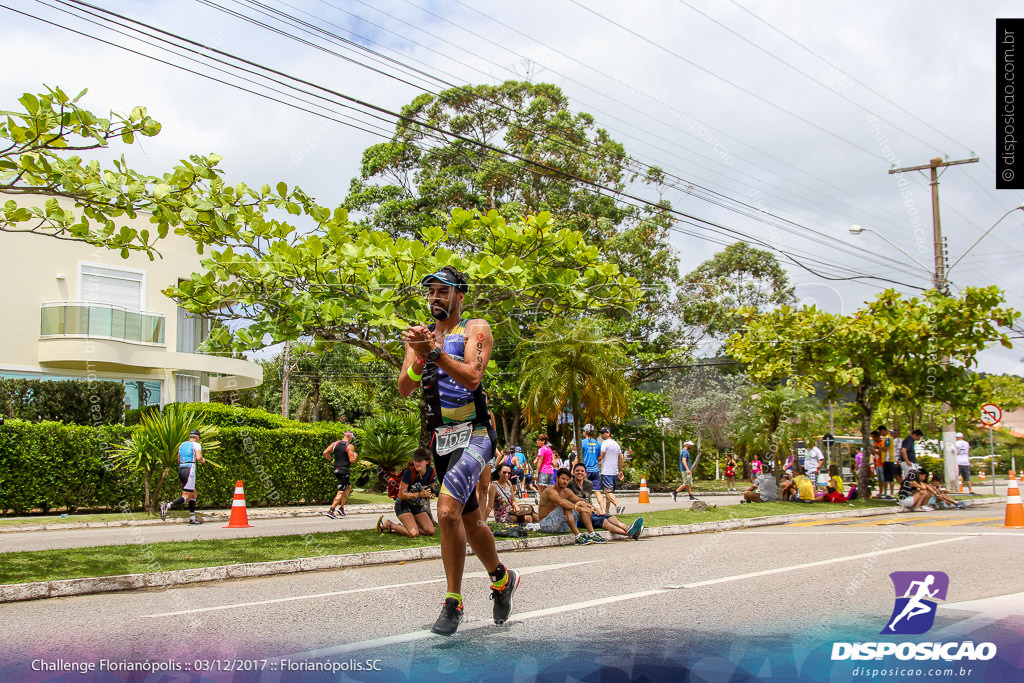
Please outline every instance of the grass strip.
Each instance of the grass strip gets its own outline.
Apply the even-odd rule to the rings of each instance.
[[[325,555],[350,554],[434,545],[439,544],[436,536],[411,539],[395,535],[379,535],[373,530],[342,531],[250,538],[144,543],[145,531],[140,531],[141,544],[0,553],[0,583],[5,584],[175,570],[243,563],[285,560]],[[800,513],[810,515],[819,512],[895,506],[891,501],[855,501],[853,508],[846,505],[777,503],[724,506],[701,512],[684,509],[643,512],[647,527]],[[619,517],[628,525],[638,514],[625,514]],[[546,535],[530,531],[530,537]]]
[[[97,513],[71,514],[64,516],[50,514],[21,517],[13,519],[0,519],[0,526],[6,527],[47,525],[73,523],[106,522],[118,522],[160,519],[157,513],[139,512],[126,513],[111,512],[109,513]],[[395,501],[384,494],[364,493],[352,494],[345,505],[350,506],[368,504],[383,504],[392,505]],[[188,518],[188,510],[176,510],[169,513],[169,518]],[[230,507],[216,510],[201,510],[200,513],[212,514],[219,513],[226,516],[230,511]],[[264,508],[250,507],[249,512],[260,511]],[[322,506],[325,510],[328,504],[323,503]]]

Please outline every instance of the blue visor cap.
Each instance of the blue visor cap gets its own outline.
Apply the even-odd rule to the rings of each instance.
[[[468,285],[464,282],[456,282],[450,273],[439,271],[423,277],[420,284],[425,286],[436,280],[441,283],[455,287],[457,291],[464,294],[468,292]]]

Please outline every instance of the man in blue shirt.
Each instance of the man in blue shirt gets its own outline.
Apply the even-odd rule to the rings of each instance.
[[[689,501],[696,500],[692,493],[692,471],[690,467],[690,455],[688,447],[694,445],[692,441],[687,440],[684,445],[679,457],[679,468],[681,475],[682,483],[672,495],[675,502],[679,493],[686,490],[689,495]]]
[[[598,462],[600,454],[600,444],[595,437],[595,427],[589,423],[584,426],[585,438],[581,440],[582,461],[586,468],[586,475],[592,484],[598,512],[602,515],[606,513],[606,500],[600,485],[600,468]]]
[[[900,465],[904,477],[906,477],[908,471],[917,464],[915,449],[915,442],[923,437],[923,432],[919,429],[914,429],[910,436],[904,439],[900,452]]]
[[[189,439],[179,445],[179,477],[183,490],[182,496],[169,503],[160,503],[161,520],[166,520],[168,510],[187,502],[190,515],[189,525],[202,524],[202,520],[197,520],[195,512],[197,495],[195,491],[196,481],[196,464],[205,462],[201,453],[200,432],[197,428],[190,431]]]

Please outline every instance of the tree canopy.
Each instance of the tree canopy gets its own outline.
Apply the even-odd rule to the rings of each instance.
[[[847,316],[827,314],[814,307],[795,309],[787,305],[761,315],[752,315],[745,330],[730,337],[727,348],[734,357],[747,363],[749,376],[756,381],[784,381],[810,392],[816,382],[823,386],[828,398],[840,398],[845,391],[852,391],[861,417],[862,447],[869,450],[872,417],[881,400],[891,398],[909,403],[946,402],[955,408],[981,404],[975,374],[971,371],[979,352],[995,341],[1011,347],[1007,333],[1001,329],[1012,325],[1021,314],[1005,306],[1002,292],[995,286],[982,288],[966,288],[959,297],[948,297],[930,289],[920,297],[907,298],[892,290],[883,291],[863,308]],[[867,468],[861,471],[861,489],[866,491]],[[953,361],[947,366],[940,361],[946,355]]]

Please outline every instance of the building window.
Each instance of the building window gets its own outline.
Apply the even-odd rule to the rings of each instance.
[[[183,353],[198,353],[200,344],[209,337],[209,320],[199,315],[191,314],[183,308],[177,307],[177,351]]]
[[[161,382],[157,381],[131,380],[124,380],[125,392],[125,403],[129,409],[137,409],[144,406],[155,405],[159,405],[161,397]]]
[[[179,403],[190,403],[199,402],[201,395],[200,391],[201,381],[201,376],[185,373],[175,373],[176,385],[176,390],[175,401]]]
[[[81,265],[81,279],[80,300],[86,302],[103,303],[135,311],[144,311],[144,273],[90,265]]]

